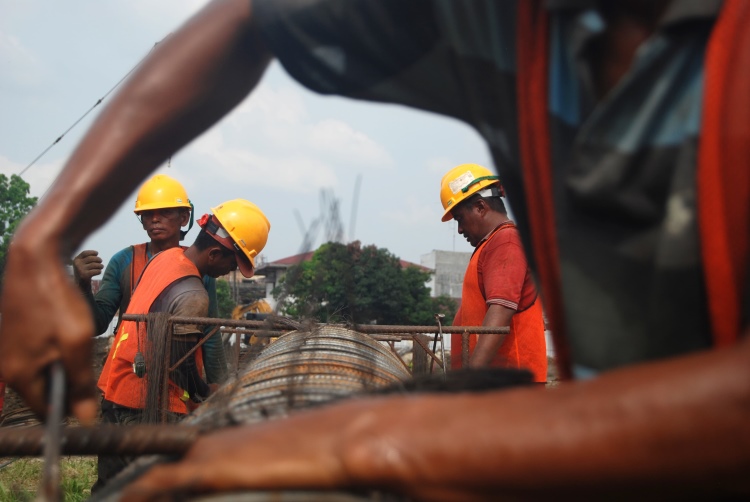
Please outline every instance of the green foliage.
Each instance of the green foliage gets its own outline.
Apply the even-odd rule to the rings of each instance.
[[[216,284],[216,288],[218,308],[218,314],[220,318],[230,318],[233,310],[235,306],[235,302],[232,298],[231,289],[228,281],[221,279],[217,279]]]
[[[21,220],[33,207],[37,201],[37,197],[29,197],[30,187],[19,175],[11,175],[10,180],[5,174],[0,174],[0,275],[4,270],[8,249],[12,236]]]
[[[38,458],[20,458],[15,461],[6,457],[0,459],[0,465],[13,461],[0,471],[0,502],[15,502],[36,500],[36,494],[39,488],[42,476],[43,462]],[[90,499],[90,489],[96,480],[97,476],[96,457],[71,457],[61,458],[61,489],[63,502],[79,502]]]
[[[288,295],[284,303],[284,311],[289,315],[300,317],[311,317],[323,322],[342,322],[418,325],[434,324],[434,313],[444,313],[447,317],[455,313],[455,302],[448,298],[434,299],[429,296],[429,290],[425,284],[431,275],[417,267],[402,268],[399,259],[387,250],[371,245],[362,247],[359,240],[349,244],[331,243],[324,244],[314,254],[311,260],[291,268],[282,287]],[[281,297],[281,291],[275,291],[276,298]]]

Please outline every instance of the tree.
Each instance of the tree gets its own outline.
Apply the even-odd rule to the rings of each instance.
[[[37,201],[37,197],[29,197],[30,189],[30,185],[17,175],[11,175],[10,180],[5,174],[0,174],[0,275],[4,272],[7,255],[12,236],[23,217],[33,208]]]
[[[443,313],[450,319],[455,313],[455,302],[448,298],[435,299],[430,297],[426,282],[431,274],[416,267],[402,267],[399,259],[387,250],[371,245],[362,247],[358,240],[347,245],[333,242],[325,244],[314,253],[311,260],[291,268],[282,283],[282,290],[274,293],[277,298],[287,295],[283,301],[284,312],[293,316],[314,318],[321,322],[334,322],[347,321],[363,323],[422,325],[434,323],[434,313]]]
[[[233,310],[235,306],[235,302],[232,298],[231,289],[228,281],[219,278],[216,282],[216,288],[218,308],[218,314],[220,318],[230,318]]]

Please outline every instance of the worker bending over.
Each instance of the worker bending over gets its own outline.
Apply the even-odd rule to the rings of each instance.
[[[151,241],[124,248],[113,255],[106,268],[98,292],[94,295],[91,288],[91,279],[102,271],[102,260],[94,250],[84,250],[73,259],[75,278],[91,307],[94,319],[96,334],[104,333],[117,312],[124,313],[127,309],[135,286],[150,258],[162,251],[179,246],[193,225],[194,207],[181,183],[167,175],[159,174],[152,177],[143,184],[137,194],[134,211]],[[227,361],[220,334],[216,333],[202,346],[207,382],[212,383],[222,383],[227,377]],[[216,278],[204,275],[203,280],[209,299],[208,317],[218,317],[218,306],[216,292]],[[116,333],[121,321],[119,320],[112,333]],[[187,225],[187,230],[181,230]]]
[[[531,371],[536,382],[547,382],[547,361],[542,308],[527,262],[519,234],[513,221],[509,220],[502,198],[504,194],[498,177],[486,168],[475,164],[464,164],[453,168],[442,178],[440,195],[444,211],[442,222],[456,219],[458,233],[464,236],[475,249],[465,273],[460,307],[452,324],[462,326],[511,327],[508,336],[492,334],[470,335],[469,346],[470,353],[469,366],[474,368],[490,366],[519,368]],[[462,367],[462,334],[454,333],[451,339],[451,367],[457,369]]]

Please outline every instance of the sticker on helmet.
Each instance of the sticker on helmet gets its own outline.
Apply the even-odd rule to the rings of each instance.
[[[448,184],[453,194],[455,194],[460,191],[472,181],[475,179],[475,178],[471,171],[467,171],[467,172],[456,178]]]

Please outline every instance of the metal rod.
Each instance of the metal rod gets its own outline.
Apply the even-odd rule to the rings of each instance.
[[[160,391],[161,393],[159,401],[160,411],[160,420],[163,425],[167,423],[168,414],[170,403],[169,393],[170,371],[163,372]],[[170,319],[167,324],[167,341],[164,347],[164,354],[163,367],[169,368],[169,362],[171,359],[171,354],[174,324]],[[151,316],[155,317],[159,315],[164,315],[164,313],[152,313]]]
[[[404,367],[409,373],[413,373],[412,372],[401,356],[395,348],[392,341],[388,341],[386,345],[388,346],[390,350],[398,359]]]
[[[206,335],[192,348],[179,360],[171,367],[169,368],[169,372],[172,372],[189,357],[199,348],[212,336],[221,328],[217,325]]]
[[[61,500],[60,483],[60,468],[61,436],[65,397],[65,372],[61,361],[54,361],[50,368],[50,389],[48,413],[46,427],[40,428],[43,435],[44,466],[39,495],[41,500],[47,502],[57,502]]]
[[[416,341],[429,356],[442,367],[442,363],[437,357],[429,348],[420,338],[416,335],[412,337],[414,341]]]
[[[61,452],[66,455],[94,455],[101,454],[124,455],[166,454],[184,454],[198,437],[201,431],[198,427],[179,425],[144,425],[124,426],[104,424],[94,427],[64,427],[61,432]],[[44,426],[0,428],[0,451],[3,456],[40,456],[46,443]]]
[[[281,322],[271,319],[267,319],[263,321],[208,318],[204,317],[184,317],[174,316],[169,319],[176,324],[198,324],[215,326],[255,328],[262,330],[270,330],[269,323],[278,330],[285,331],[293,330]],[[384,334],[405,333],[434,334],[440,329],[436,326],[388,325],[363,325],[327,324],[327,326],[348,328],[366,334]],[[475,334],[508,334],[510,331],[509,327],[463,326],[442,326],[443,333],[462,333],[466,331]],[[124,314],[122,320],[133,321],[143,321],[147,318],[145,314]]]
[[[469,348],[470,350],[469,336],[470,336],[468,331],[464,330],[461,334],[462,352],[462,368],[469,368]]]
[[[238,334],[247,334],[255,336],[259,338],[278,338],[283,333],[279,331],[257,330],[243,328],[239,329],[235,328],[222,328],[221,333]],[[400,341],[407,340],[411,341],[413,335],[408,333],[380,334],[375,333],[375,334],[368,333],[369,336],[374,339],[380,341]]]

